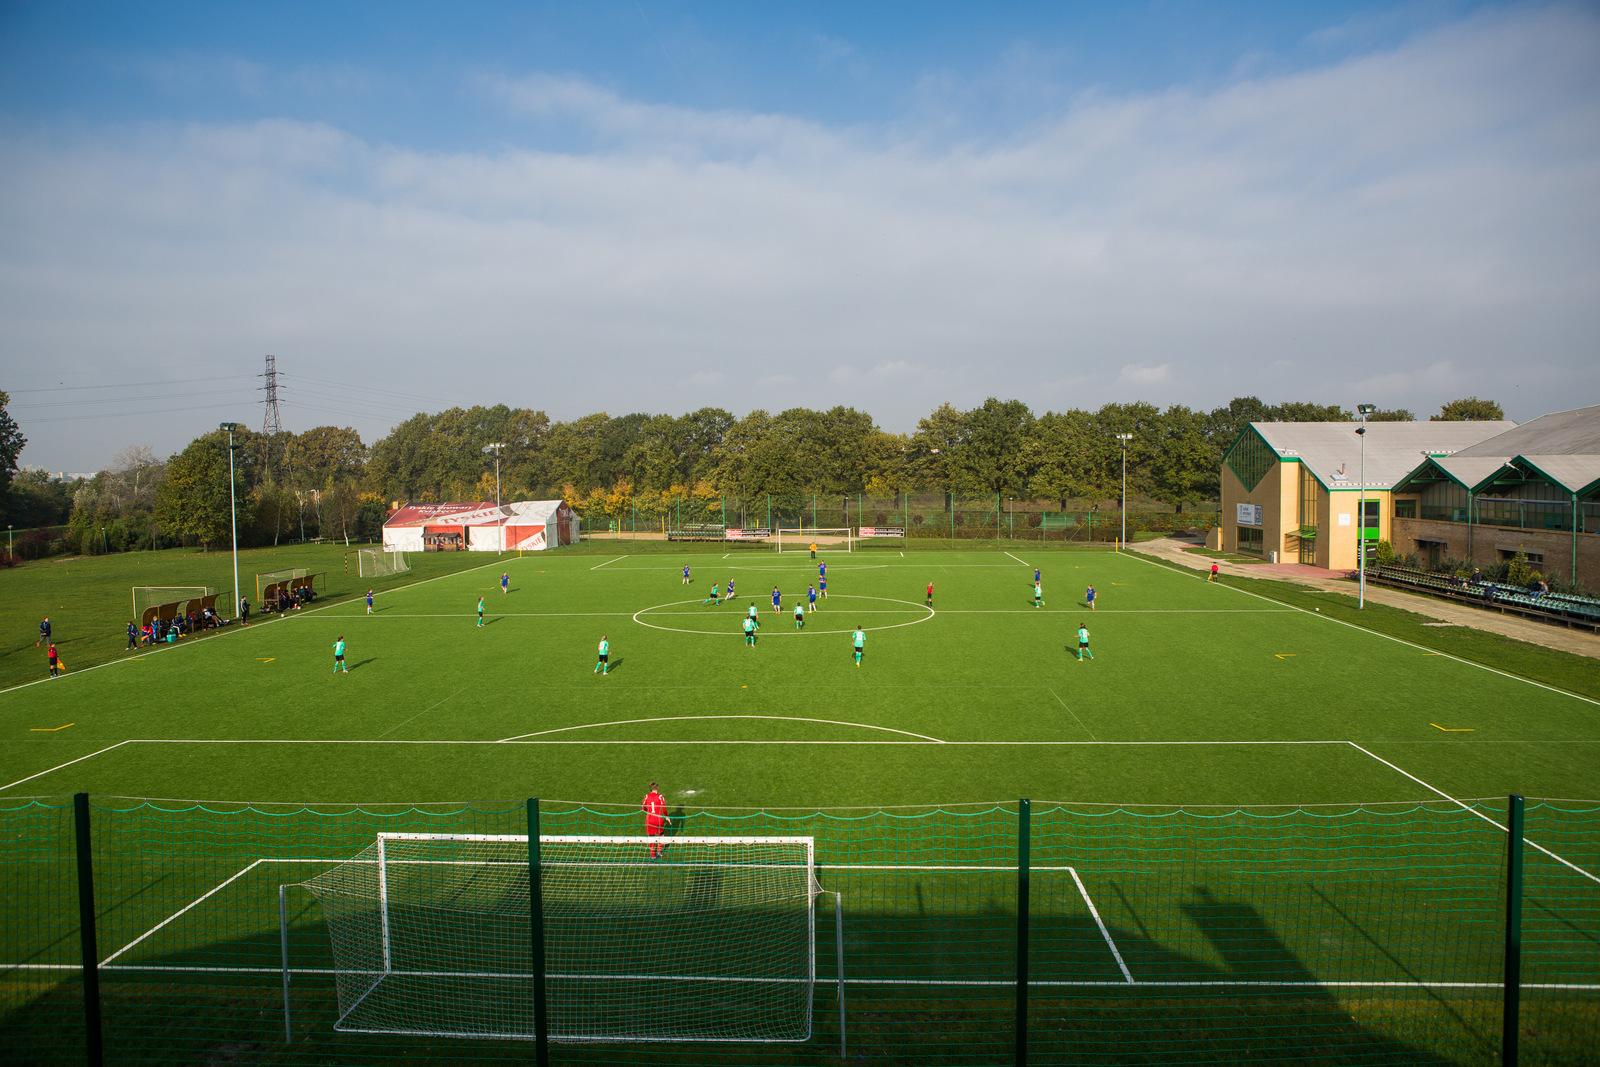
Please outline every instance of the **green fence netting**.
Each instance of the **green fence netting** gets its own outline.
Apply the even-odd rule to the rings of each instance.
[[[653,850],[636,809],[544,801],[539,822],[542,926],[530,914],[527,806],[267,807],[97,798],[88,803],[103,1041],[106,1062],[352,1063],[522,1061],[534,1057],[534,930],[542,929],[553,1063],[587,1064],[1080,1063],[1499,1063],[1506,1018],[1507,903],[1520,904],[1520,1062],[1590,1063],[1600,1036],[1600,804],[1527,801],[1524,845],[1511,855],[1506,801],[1285,809],[1138,809],[1033,803],[909,811],[805,812],[678,809]],[[88,1056],[78,914],[78,845],[71,798],[29,798],[0,805],[0,889],[5,898],[0,1033],[9,1063],[82,1063]]]

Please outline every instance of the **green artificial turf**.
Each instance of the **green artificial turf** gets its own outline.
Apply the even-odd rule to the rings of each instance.
[[[659,781],[675,815],[674,833],[812,836],[823,889],[841,892],[854,1054],[875,1062],[1008,1063],[1020,797],[1032,797],[1033,995],[1040,1062],[1299,1061],[1336,1049],[1364,1062],[1484,1060],[1496,1051],[1506,795],[1595,796],[1600,685],[1590,662],[1347,598],[1244,578],[1216,583],[1133,554],[1038,548],[828,552],[829,596],[797,632],[789,608],[817,575],[805,555],[641,542],[507,558],[415,557],[369,615],[357,599],[0,692],[0,805],[14,856],[5,872],[13,909],[28,917],[0,945],[11,961],[68,967],[75,957],[71,811],[66,796],[92,793],[106,991],[124,1057],[334,1062],[407,1056],[450,1060],[523,1055],[520,1045],[335,1035],[322,911],[304,888],[286,890],[297,1023],[280,1045],[277,891],[361,853],[386,829],[515,834],[526,828],[522,799],[539,796],[548,833],[637,835],[642,793]],[[1530,805],[1527,837],[1550,851],[1529,851],[1527,970],[1551,988],[1529,1062],[1580,1062],[1596,1031],[1600,807],[1563,802]],[[21,971],[0,991],[10,1033],[54,1033],[76,990],[70,972]],[[812,1040],[799,1046],[705,1045],[651,1063],[832,1063],[833,995],[819,992]],[[63,626],[125,584],[128,570],[80,571]],[[3,575],[8,616],[46,590],[31,568]],[[638,1062],[629,1046],[561,1046],[565,1062]],[[453,1019],[459,989],[388,990]],[[834,974],[831,904],[818,908],[818,980]],[[706,886],[661,883],[671,900],[705,900]],[[739,619],[757,605],[757,648],[744,645]],[[705,604],[706,589],[738,582],[733,603]],[[330,646],[348,641],[349,674],[333,674]],[[611,673],[594,673],[596,641],[611,640]],[[854,667],[849,631],[867,630],[866,658]],[[1073,654],[1079,624],[1088,626],[1094,658]],[[1032,567],[1043,570],[1045,607],[1032,607]]]

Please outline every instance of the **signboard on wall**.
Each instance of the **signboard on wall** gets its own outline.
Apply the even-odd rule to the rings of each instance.
[[[1239,525],[1264,526],[1264,509],[1263,505],[1241,503],[1236,505],[1236,520]]]

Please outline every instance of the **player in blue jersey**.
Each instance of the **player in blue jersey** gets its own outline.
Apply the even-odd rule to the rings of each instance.
[[[1094,610],[1096,605],[1096,600],[1097,594],[1095,589],[1092,584],[1086,587],[1085,596],[1085,601],[1087,606],[1090,610]]]
[[[781,614],[781,593],[778,587],[774,585],[771,595],[771,601],[773,610],[775,614]]]
[[[500,577],[500,585],[503,596],[509,593],[509,573],[504,571]]]
[[[734,599],[735,595],[735,581],[733,577],[729,578],[727,585],[726,599],[730,601]]]
[[[691,570],[689,565],[685,564],[682,569],[682,584],[687,585],[691,584]]]
[[[825,576],[819,578],[818,588],[820,596],[825,599],[827,598],[827,592],[828,588],[827,584],[827,580]]]
[[[374,592],[370,587],[365,596],[366,610],[367,615],[373,614],[374,608]]]
[[[817,601],[818,593],[815,586],[808,586],[807,592],[808,610],[814,613],[817,609]]]

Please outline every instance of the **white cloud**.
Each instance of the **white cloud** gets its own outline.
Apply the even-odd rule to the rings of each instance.
[[[1600,392],[1592,339],[1600,333],[1600,93],[1600,17],[1585,10],[1521,8],[1464,22],[1398,48],[1294,75],[1256,77],[1208,93],[1084,94],[1027,133],[949,142],[924,128],[835,128],[797,118],[637,102],[578,79],[545,75],[479,79],[477,88],[536,128],[552,120],[578,127],[596,147],[558,152],[510,144],[448,153],[373,142],[327,125],[283,121],[193,126],[110,126],[82,136],[12,132],[0,145],[0,364],[8,386],[127,380],[255,370],[267,351],[291,374],[382,386],[437,401],[531,404],[564,418],[588,412],[857,403],[900,430],[944,400],[968,407],[993,394],[1064,407],[1140,397],[1210,407],[1238,393],[1412,407],[1424,414],[1459,393],[1501,396],[1521,419]],[[193,433],[187,414],[142,421],[36,423],[16,409],[32,441],[26,461],[76,469],[102,461],[132,439],[171,449]],[[372,391],[289,391],[291,426],[347,418],[372,437],[407,410],[408,401]],[[1502,389],[1513,362],[1520,389]]]

